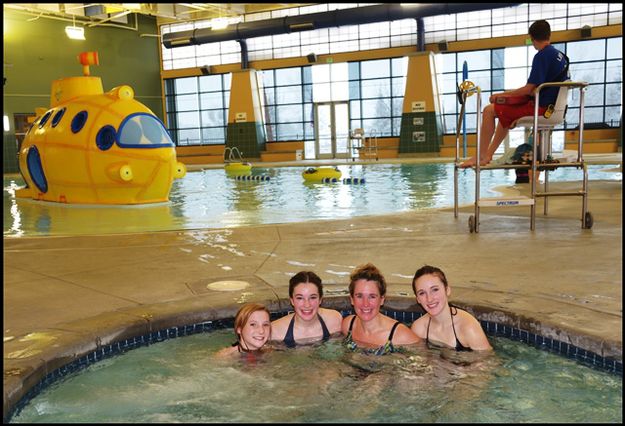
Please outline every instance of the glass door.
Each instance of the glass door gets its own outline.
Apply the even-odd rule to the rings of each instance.
[[[348,102],[326,102],[315,104],[315,128],[316,132],[315,147],[315,155],[317,159],[348,158],[349,119]]]

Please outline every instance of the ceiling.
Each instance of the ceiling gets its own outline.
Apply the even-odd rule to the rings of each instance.
[[[124,23],[128,22],[127,16],[133,13],[155,16],[158,24],[190,21],[204,19],[234,17],[248,13],[261,12],[312,4],[250,3],[168,3],[134,4],[66,3],[62,4],[44,3],[29,4],[25,3],[5,3],[2,7],[30,16],[30,20],[42,18],[69,20],[73,20],[77,23],[88,24],[95,27],[99,24],[113,22]]]

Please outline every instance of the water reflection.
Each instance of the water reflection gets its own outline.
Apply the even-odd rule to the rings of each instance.
[[[19,175],[4,177],[3,207],[5,236],[102,234],[187,229],[233,227],[263,224],[297,222],[312,220],[335,219],[403,212],[430,208],[451,207],[453,203],[453,165],[449,163],[421,164],[355,164],[338,166],[344,178],[365,178],[366,184],[322,183],[306,183],[301,175],[304,167],[254,168],[253,173],[271,177],[268,181],[241,181],[227,176],[222,168],[188,173],[184,178],[173,182],[169,203],[133,206],[106,206],[70,205],[15,198],[15,189],[25,184]],[[513,185],[515,180],[514,170],[486,170],[481,173],[481,197],[496,196],[491,187],[503,185]],[[464,204],[474,203],[475,173],[471,170],[459,170],[459,203]],[[621,173],[611,165],[589,167],[589,179],[623,180]],[[581,170],[566,168],[550,173],[550,181],[581,180]]]

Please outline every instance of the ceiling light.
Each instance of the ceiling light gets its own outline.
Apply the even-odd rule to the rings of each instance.
[[[67,35],[70,39],[81,40],[85,40],[84,29],[83,27],[69,26],[65,27],[65,29]]]

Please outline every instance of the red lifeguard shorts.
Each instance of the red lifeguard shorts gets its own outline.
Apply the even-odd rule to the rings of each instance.
[[[522,117],[530,116],[534,116],[534,102],[533,100],[523,104],[518,104],[512,105],[495,103],[494,106],[496,115],[499,120],[499,122],[504,128],[509,129],[512,123]],[[547,107],[539,107],[539,115],[543,115]]]

